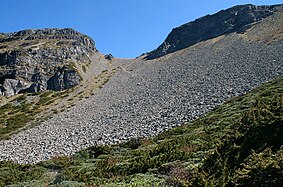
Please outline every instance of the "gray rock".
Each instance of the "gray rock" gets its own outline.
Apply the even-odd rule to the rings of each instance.
[[[16,50],[14,51],[10,51],[2,53],[0,53],[0,66],[7,65],[12,65],[16,63],[16,60],[19,55],[20,55],[20,51]]]
[[[81,79],[77,72],[75,70],[67,68],[68,67],[64,67],[59,69],[58,70],[53,77],[50,78],[47,82],[47,89],[49,90],[60,91],[66,89],[68,89],[79,84]]]
[[[23,92],[23,93],[26,92],[32,93],[45,91],[47,88],[47,82],[44,80],[48,79],[43,75],[39,73],[35,73],[32,77],[31,82],[32,80],[32,83],[29,88],[22,90],[20,91]]]
[[[7,97],[9,97],[19,93],[20,91],[25,89],[29,87],[31,84],[32,83],[28,83],[20,80],[10,79],[5,79],[2,89],[4,90],[3,95]]]
[[[104,56],[105,58],[106,59],[110,61],[114,58],[112,54],[108,54]]]

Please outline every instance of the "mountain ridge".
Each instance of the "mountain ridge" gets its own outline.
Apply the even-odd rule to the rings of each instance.
[[[234,32],[243,32],[266,17],[268,17],[278,11],[282,11],[282,4],[266,6],[266,5],[259,6],[250,4],[244,5],[238,5],[228,9],[220,11],[214,14],[204,16],[175,28],[171,31],[163,43],[156,49],[146,54],[144,58],[148,60],[158,58],[165,55],[193,45],[199,42],[203,41]]]

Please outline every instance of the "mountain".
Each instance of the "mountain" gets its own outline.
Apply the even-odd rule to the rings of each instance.
[[[68,185],[149,186],[190,186],[251,186],[282,185],[282,153],[282,84],[283,12],[282,5],[264,6],[242,5],[221,11],[213,15],[204,17],[174,29],[157,49],[134,59],[121,59],[99,53],[90,38],[70,29],[46,29],[21,31],[18,37],[16,33],[1,34],[1,49],[3,69],[1,90],[5,97],[1,96],[0,113],[0,185],[14,184],[36,186],[51,185]],[[33,67],[38,67],[42,79],[31,79],[37,72]],[[29,49],[36,50],[35,54],[27,52],[27,60],[21,60]],[[68,44],[58,45],[62,41]],[[12,53],[16,53],[15,57],[10,57]],[[28,69],[23,74],[24,66]]]
[[[70,88],[79,84],[81,80],[81,78],[76,69],[75,63],[81,66],[87,66],[90,61],[90,57],[96,50],[94,43],[92,39],[72,29],[66,28],[68,29],[48,29],[26,30],[5,34],[1,34],[0,39],[0,65],[1,69],[0,74],[0,84],[3,84],[0,88],[4,96],[11,96],[20,92],[35,92],[49,90],[54,90],[58,91]]]
[[[247,5],[242,5],[233,7],[226,10],[223,10],[215,14],[202,17],[194,21],[185,24],[179,27],[173,29],[172,31],[161,45],[155,50],[149,53],[145,58],[148,59],[152,59],[157,58],[176,51],[193,45],[199,42],[208,40],[219,36],[224,35],[235,32],[239,33],[244,32],[252,26],[258,23],[267,17],[274,14],[275,12],[282,11],[282,6],[278,5],[270,6],[257,6],[249,4]]]

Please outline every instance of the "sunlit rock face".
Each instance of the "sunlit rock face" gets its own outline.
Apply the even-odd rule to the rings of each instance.
[[[56,90],[61,90],[69,88],[79,84],[81,79],[76,69],[71,65],[75,63],[86,63],[90,61],[89,56],[96,51],[95,44],[92,39],[70,28],[64,29],[47,29],[27,30],[11,33],[0,34],[0,80],[1,94],[7,96],[11,96],[20,92],[36,92],[43,91],[47,89]],[[15,90],[11,89],[17,85]],[[63,76],[61,79],[59,75]]]

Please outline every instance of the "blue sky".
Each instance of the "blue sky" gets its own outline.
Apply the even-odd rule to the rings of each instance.
[[[151,51],[159,46],[173,28],[202,16],[215,13],[223,9],[236,5],[249,3],[259,5],[278,4],[282,3],[282,0],[253,0],[251,1],[243,0],[151,0],[0,0],[1,4],[0,19],[0,32],[11,32],[31,28],[63,28],[70,27],[91,37],[95,40],[98,50],[105,54],[111,53],[115,56],[128,58],[138,56],[143,53]]]

